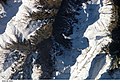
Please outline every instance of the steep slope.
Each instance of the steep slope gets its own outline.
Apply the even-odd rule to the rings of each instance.
[[[78,79],[76,80],[91,79],[120,79],[120,67],[119,63],[120,59],[119,54],[119,16],[120,12],[119,11],[119,1],[115,0],[13,0],[9,0],[5,3],[0,3],[0,61],[0,79],[34,79],[32,80],[39,79],[68,79],[73,80]]]
[[[70,40],[72,43],[72,48],[70,49],[66,49],[60,45],[56,45],[60,47],[61,47],[58,51],[57,53],[55,52],[56,55],[55,58],[56,59],[55,64],[56,69],[54,79],[72,79],[72,80],[76,79],[80,80],[81,79],[119,79],[119,69],[115,69],[117,70],[111,74],[109,72],[111,71],[109,71],[111,64],[111,60],[109,52],[106,48],[112,40],[111,35],[112,30],[116,27],[118,19],[118,12],[117,8],[112,0],[90,0],[92,1],[85,2],[81,2],[82,4],[79,8],[78,15],[74,16],[77,18],[78,22],[79,23],[74,23],[72,24],[73,32],[74,33],[69,36],[66,37],[72,40]],[[63,55],[58,55],[61,54]]]
[[[15,15],[15,16],[11,18],[11,19],[7,24],[5,31],[5,32],[0,35],[0,49],[1,55],[0,53],[1,59],[0,63],[1,69],[0,78],[3,79],[38,79],[43,76],[46,78],[50,78],[48,73],[46,72],[48,77],[45,77],[44,72],[38,72],[40,71],[44,71],[46,64],[45,66],[46,63],[50,63],[47,60],[51,59],[49,57],[47,53],[45,56],[44,54],[42,50],[40,50],[42,45],[38,46],[42,41],[50,37],[52,32],[52,23],[53,23],[59,7],[61,3],[61,0],[51,0],[47,1],[41,0],[43,1],[35,0],[31,0],[25,1],[27,0],[22,0],[22,4],[20,6],[18,11]],[[24,70],[27,61],[25,61],[34,54],[37,58],[35,60],[33,56],[32,58],[33,59],[27,62],[31,62],[30,63],[29,65],[31,66],[30,71],[29,70],[29,68]],[[47,57],[48,57],[44,62],[42,62],[45,63],[41,66],[41,62],[36,63],[38,60],[39,62],[37,55],[39,56],[40,53],[44,55],[43,57],[42,58]],[[33,74],[31,74],[27,75],[26,71],[28,71]],[[44,64],[44,70],[43,68],[42,66],[43,66]],[[42,61],[41,58],[40,59],[40,61]],[[39,47],[40,49],[36,48]],[[41,67],[42,69],[42,70],[40,69]],[[9,3],[8,1],[7,3]],[[40,57],[42,56],[40,55]],[[42,75],[40,74],[42,73]],[[14,4],[14,1],[13,2]]]

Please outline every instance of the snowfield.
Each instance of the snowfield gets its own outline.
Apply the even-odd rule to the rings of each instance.
[[[47,20],[49,19],[43,20],[37,19],[33,20],[32,17],[30,18],[31,13],[42,12],[38,9],[43,7],[35,2],[40,1],[38,0],[32,1],[34,0],[27,0],[8,0],[7,4],[1,3],[0,4],[0,79],[34,79],[32,80],[41,79],[49,79],[56,80],[54,79],[61,80],[59,79],[74,80],[83,80],[88,79],[86,80],[94,79],[99,80],[108,79],[120,79],[120,70],[118,69],[111,71],[110,71],[112,60],[111,56],[110,58],[110,53],[106,53],[103,49],[105,47],[110,44],[113,40],[110,36],[111,35],[111,31],[117,26],[118,18],[118,11],[112,0],[96,0],[86,1],[82,0],[81,5],[78,6],[78,9],[74,9],[72,6],[72,11],[76,11],[78,14],[75,15],[75,20],[76,18],[78,22],[72,23],[71,27],[73,28],[73,33],[68,36],[64,34],[64,32],[63,31],[62,35],[66,40],[70,40],[71,46],[70,48],[67,48],[55,40],[54,36],[51,36],[51,30],[55,28],[46,29],[44,29],[48,31],[44,32],[46,33],[40,32],[43,33],[43,38],[38,39],[37,32],[40,29],[47,23],[49,26],[46,27],[51,27],[52,24]],[[31,44],[37,45],[37,48],[33,49],[33,51],[31,51],[32,46],[28,43],[23,42],[30,39],[32,42]],[[19,46],[15,46],[9,47],[9,44],[16,45],[17,42],[20,42]],[[46,10],[46,12],[52,13],[51,12],[53,11]],[[31,38],[31,36],[36,36],[37,36],[37,40],[36,37]],[[40,8],[36,9],[36,3],[38,7]],[[71,22],[71,18],[67,18],[65,19],[70,19]],[[49,20],[53,22],[53,19]],[[43,42],[38,44],[38,42],[42,42],[41,41]],[[9,49],[4,49],[7,48]]]

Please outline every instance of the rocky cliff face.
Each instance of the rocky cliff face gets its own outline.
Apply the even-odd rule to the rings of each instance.
[[[19,7],[18,11],[15,15],[15,16],[11,18],[11,19],[7,24],[5,31],[5,32],[0,35],[1,55],[1,71],[0,78],[3,79],[38,79],[43,76],[40,74],[43,74],[45,78],[50,78],[50,75],[48,71],[42,72],[43,71],[43,65],[40,64],[42,63],[37,61],[42,61],[43,59],[44,58],[47,64],[48,62],[49,64],[48,60],[50,60],[49,54],[44,53],[43,54],[44,50],[40,50],[42,45],[38,46],[42,41],[50,37],[52,33],[52,23],[53,23],[59,7],[61,3],[61,0],[51,0],[47,1],[41,0],[43,1],[37,0],[31,0],[25,1],[27,0],[22,0],[22,4]],[[28,61],[30,64],[27,66],[32,68],[28,69],[25,67],[27,69],[24,69],[24,66],[28,64],[26,60],[29,59],[29,54],[31,57],[33,53],[36,57],[37,58],[32,57],[32,60]],[[39,58],[39,54],[41,54],[45,55],[46,59],[44,57],[38,59]],[[29,74],[27,75],[26,71],[30,71],[28,72],[32,74]],[[8,4],[5,5],[9,6],[10,5],[8,1]],[[44,63],[44,70],[46,66]],[[26,72],[21,74],[21,72],[24,72],[24,71]],[[15,55],[15,60],[14,58],[13,55]],[[46,77],[44,74],[46,72]],[[8,51],[8,55],[7,53],[6,51]],[[15,3],[14,0],[13,3]],[[6,74],[8,73],[9,75]],[[42,71],[41,69],[42,67]],[[16,57],[17,56],[19,57]]]
[[[119,19],[120,9],[117,0],[74,0],[76,1],[70,0],[14,0],[10,1],[10,0],[4,2],[4,0],[0,4],[0,30],[0,71],[0,79],[34,79],[32,80],[39,79],[68,79],[72,80],[77,79],[77,80],[88,79],[119,79],[120,74],[119,65],[120,58],[119,53]]]

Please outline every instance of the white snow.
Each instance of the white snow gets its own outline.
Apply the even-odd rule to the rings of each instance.
[[[13,16],[15,16],[17,12],[19,7],[21,4],[21,0],[15,0],[15,3],[14,0],[8,0],[7,4],[5,5],[6,4],[3,5],[4,9],[5,10],[0,12],[5,13],[5,16],[1,19],[0,20],[0,34],[2,34],[5,30],[7,23],[11,20]]]
[[[56,59],[55,64],[55,68],[56,70],[54,74],[53,79],[69,79],[73,80],[75,79],[79,80],[84,79],[107,79],[118,78],[120,75],[119,71],[115,72],[112,76],[112,78],[111,77],[108,73],[107,71],[109,68],[111,60],[109,59],[108,55],[103,54],[105,53],[99,53],[101,52],[101,48],[108,44],[111,40],[110,37],[107,36],[107,34],[110,34],[107,28],[110,22],[109,22],[111,19],[111,8],[113,8],[113,6],[108,6],[102,7],[106,10],[99,10],[103,4],[101,4],[101,1],[103,0],[92,0],[87,3],[89,4],[83,3],[83,5],[78,12],[80,13],[80,15],[76,15],[76,18],[78,18],[78,24],[73,24],[73,34],[68,37],[66,37],[63,33],[64,38],[69,39],[71,39],[73,48],[69,49],[66,49],[61,46],[62,51],[63,49],[63,54],[58,56],[55,56]],[[2,8],[2,12],[0,9],[0,17],[2,17],[0,20],[0,36],[6,36],[6,38],[0,38],[0,42],[3,43],[2,46],[5,47],[4,41],[11,44],[11,40],[9,36],[8,38],[8,35],[11,36],[12,40],[15,42],[17,42],[16,37],[13,35],[11,35],[16,33],[16,31],[12,31],[16,29],[13,26],[16,25],[16,27],[20,27],[22,28],[17,28],[21,33],[22,31],[24,36],[19,35],[23,38],[29,39],[30,36],[27,36],[28,34],[33,35],[34,33],[34,29],[35,31],[38,26],[41,26],[41,21],[39,20],[31,23],[29,22],[31,19],[27,20],[26,22],[21,20],[22,16],[24,18],[23,16],[27,16],[27,17],[33,12],[37,12],[38,10],[34,8],[37,4],[38,0],[22,0],[23,1],[23,5],[21,7],[21,0],[12,0],[8,0],[8,4],[3,6]],[[0,57],[0,63],[4,62],[5,56],[4,57],[0,55],[1,59]],[[36,75],[32,74],[34,80],[39,78],[38,76],[40,75]],[[29,23],[29,29],[24,30],[23,28],[26,27],[28,27],[24,25],[28,25]],[[6,72],[2,74],[5,75],[6,75],[7,71],[8,71],[12,70],[10,68],[6,70]],[[4,63],[6,64],[6,67],[13,62],[11,59],[9,64]],[[14,23],[14,20],[19,22],[15,22],[17,24],[12,25],[11,22]],[[7,32],[7,35],[5,32],[5,28]],[[17,14],[17,12],[19,8],[19,12]],[[29,5],[29,1],[32,3],[30,4]],[[11,27],[6,29],[6,27]],[[33,69],[33,71],[35,71],[36,72],[37,71]],[[33,5],[34,2],[36,5]],[[26,10],[25,7],[25,6],[27,6]],[[17,18],[13,17],[16,16]],[[53,53],[56,54],[57,52]],[[102,20],[103,22],[103,23],[101,22]],[[35,69],[37,68],[35,67],[34,67]],[[4,71],[1,69],[0,69],[0,70]],[[102,13],[104,14],[99,14]],[[109,15],[104,15],[107,14]],[[1,7],[1,3],[0,5]]]
[[[73,27],[73,34],[69,36],[72,40],[72,45],[73,45],[72,49],[69,50],[63,49],[63,55],[59,56],[56,56],[56,72],[60,74],[58,76],[58,74],[53,78],[60,79],[69,79],[73,80],[78,79],[76,80],[89,79],[112,79],[110,75],[107,72],[108,68],[109,70],[110,63],[111,61],[107,55],[99,53],[101,52],[101,48],[108,44],[110,41],[111,43],[111,38],[107,37],[109,36],[107,35],[111,33],[108,31],[108,27],[110,24],[112,13],[111,9],[114,7],[110,5],[101,8],[103,4],[102,3],[101,4],[102,0],[93,0],[87,4],[83,3],[83,6],[79,9],[82,9],[78,12],[81,14],[76,16],[79,20],[78,24],[74,24]],[[65,68],[68,67],[69,72],[66,73],[66,72]],[[58,64],[58,61],[61,61],[61,63],[59,62]],[[105,9],[101,11],[101,9]],[[106,73],[108,74],[104,74],[105,73]],[[101,16],[100,14],[101,12]],[[104,75],[104,77],[102,76]],[[107,14],[109,15],[106,15]],[[107,20],[104,20],[105,19]],[[63,62],[65,63],[62,63]]]

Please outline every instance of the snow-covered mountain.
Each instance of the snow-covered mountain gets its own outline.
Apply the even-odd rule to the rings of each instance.
[[[0,79],[34,79],[32,80],[39,79],[53,79],[51,80],[58,79],[56,80],[63,79],[72,80],[95,79],[120,79],[120,71],[119,67],[120,63],[119,64],[120,59],[119,54],[120,50],[119,49],[119,20],[120,9],[117,0],[9,0],[5,3],[1,0],[0,3]]]

